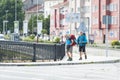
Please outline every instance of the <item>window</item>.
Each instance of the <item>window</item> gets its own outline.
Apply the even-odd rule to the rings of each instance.
[[[90,12],[90,7],[88,6],[84,6],[84,11],[86,12]]]
[[[78,11],[80,11],[80,7],[78,7]]]
[[[80,9],[81,12],[90,12],[90,7],[88,6],[82,6]]]
[[[108,5],[109,10],[108,8],[108,10],[113,11],[117,11],[117,4],[112,3]]]
[[[98,24],[98,18],[93,18],[92,24],[94,24],[92,25]]]
[[[114,30],[110,30],[109,35],[111,38],[116,38],[118,36],[116,31]]]
[[[71,8],[71,12],[73,12],[73,8]]]
[[[33,0],[31,0],[32,5],[33,4]]]
[[[117,17],[115,16],[111,16],[111,24],[117,24]]]
[[[96,12],[98,9],[98,5],[97,7],[96,5],[92,7],[92,12]]]
[[[102,5],[102,10],[105,11],[106,9],[106,5]]]

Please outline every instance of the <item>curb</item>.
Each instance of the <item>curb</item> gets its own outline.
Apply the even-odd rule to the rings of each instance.
[[[79,61],[81,62],[77,61],[67,61],[61,62],[63,61],[53,62],[38,62],[24,63],[0,63],[0,66],[54,66],[67,65],[76,65],[89,64],[102,64],[115,63],[120,62],[120,59],[117,59],[115,60],[100,61]]]

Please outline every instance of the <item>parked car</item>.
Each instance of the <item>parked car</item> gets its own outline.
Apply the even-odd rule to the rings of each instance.
[[[4,35],[5,34],[0,34],[0,41],[5,40]]]

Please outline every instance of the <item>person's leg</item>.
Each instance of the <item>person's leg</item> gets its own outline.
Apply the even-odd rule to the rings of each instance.
[[[79,46],[80,57],[79,60],[82,60],[82,48],[83,47]]]
[[[68,50],[67,53],[68,59],[70,55],[69,51]]]
[[[87,59],[86,48],[87,47],[83,46],[83,50],[85,58],[86,59]]]
[[[70,55],[69,50],[69,45],[67,45],[66,48],[67,52],[66,50],[68,58],[67,60],[69,60]]]
[[[71,62],[72,61],[72,57],[73,57],[72,53],[72,49],[73,49],[71,45],[70,50],[69,58]]]
[[[82,52],[80,52],[80,59],[78,60],[82,60]]]

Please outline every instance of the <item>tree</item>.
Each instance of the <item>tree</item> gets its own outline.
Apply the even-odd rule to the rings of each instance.
[[[30,31],[30,33],[33,33],[33,29],[36,28],[37,28],[37,15],[32,15],[28,23],[28,28]],[[42,14],[38,16],[38,20],[43,20],[44,18],[44,16]]]
[[[50,30],[50,14],[47,19],[46,17],[43,22],[43,29],[46,29],[47,30],[47,34],[49,34]]]
[[[39,14],[38,20],[42,20],[43,24],[42,28],[43,26],[43,31],[46,30],[47,32],[45,33],[49,34],[50,22],[50,16],[47,18],[43,18],[45,17],[41,14],[40,16]],[[30,19],[28,24],[30,32],[33,32],[33,29],[36,28],[37,28],[37,16],[33,16],[32,14],[32,17]]]
[[[3,21],[6,20],[6,12],[4,11],[8,10],[7,15],[7,20],[9,21],[7,25],[7,30],[11,30],[13,32],[14,31],[14,27],[15,15],[15,0],[0,0],[0,4],[1,2],[0,7],[0,30],[2,33],[3,25]],[[24,11],[22,9],[23,5],[22,0],[17,0],[17,9],[16,7],[17,11],[16,14],[17,12],[17,21],[18,19],[20,26],[19,24],[20,31],[22,29],[22,25],[24,18]]]
[[[47,34],[47,30],[46,29],[42,29],[42,34]]]

